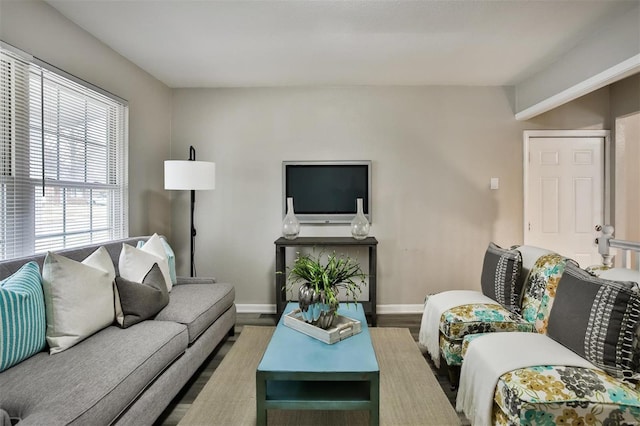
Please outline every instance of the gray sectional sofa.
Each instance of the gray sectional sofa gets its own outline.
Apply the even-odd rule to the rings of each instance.
[[[76,345],[60,353],[51,355],[45,350],[0,373],[0,426],[18,425],[148,425],[155,421],[203,362],[226,336],[233,333],[236,318],[235,293],[232,284],[218,283],[212,279],[179,277],[170,294],[169,304],[152,320],[147,320],[124,329],[112,325],[103,329]],[[102,245],[106,247],[118,273],[118,259],[123,242],[133,246],[149,237],[138,237],[74,249],[58,251],[63,256],[80,261]],[[31,257],[0,262],[0,280],[10,276],[28,261],[35,260],[42,267],[45,255],[36,255]]]

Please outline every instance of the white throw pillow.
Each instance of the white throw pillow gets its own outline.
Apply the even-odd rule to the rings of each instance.
[[[106,248],[102,246],[95,251],[82,261],[83,264],[96,268],[108,273],[112,282],[116,276],[115,268],[112,260]]]
[[[151,269],[155,263],[157,263],[165,280],[168,291],[171,291],[172,285],[168,263],[162,243],[155,233],[145,244],[140,250],[124,243],[119,258],[119,273],[121,277],[130,281],[138,282],[142,282],[144,278]]]
[[[50,348],[50,355],[66,350],[98,331],[112,324],[114,320],[114,303],[113,282],[116,274],[107,250],[101,247],[81,263],[57,254],[49,252],[45,258],[42,274],[47,323],[46,338]]]

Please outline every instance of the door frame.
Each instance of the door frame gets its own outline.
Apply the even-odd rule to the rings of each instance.
[[[523,223],[522,230],[523,241],[526,245],[525,239],[527,231],[528,217],[528,194],[529,164],[529,155],[530,139],[543,137],[554,138],[567,138],[590,137],[604,138],[603,157],[604,164],[603,187],[603,200],[604,222],[600,225],[613,225],[611,222],[611,207],[612,203],[611,180],[612,159],[610,143],[610,130],[525,130],[523,133]]]

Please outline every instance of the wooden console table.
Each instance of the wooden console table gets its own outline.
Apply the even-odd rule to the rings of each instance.
[[[286,281],[286,247],[294,247],[307,246],[311,247],[336,246],[361,246],[368,247],[369,267],[368,274],[369,282],[368,286],[369,290],[369,301],[359,301],[364,308],[365,313],[370,320],[371,326],[376,326],[377,322],[376,303],[376,290],[377,246],[378,242],[375,237],[368,237],[362,240],[357,240],[351,237],[301,237],[291,240],[280,237],[275,242],[276,252],[275,277],[276,312],[279,318],[282,314],[287,302],[285,285]]]

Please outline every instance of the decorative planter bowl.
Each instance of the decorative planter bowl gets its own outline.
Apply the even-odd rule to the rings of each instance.
[[[298,299],[303,319],[307,322],[323,329],[327,329],[332,325],[338,305],[338,303],[329,303],[324,290],[316,291],[314,286],[308,283],[304,283],[299,289]],[[334,294],[337,294],[337,288],[333,287]]]

